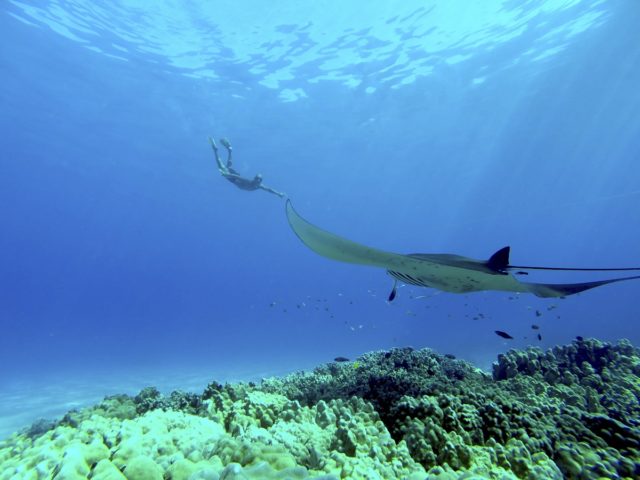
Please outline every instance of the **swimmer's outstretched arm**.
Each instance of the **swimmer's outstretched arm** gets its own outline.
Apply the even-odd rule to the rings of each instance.
[[[285,193],[279,192],[273,189],[262,184],[258,187],[268,192],[276,195],[280,197],[281,198],[285,197],[287,195]]]
[[[214,152],[216,161],[218,166],[218,168],[222,174],[226,174],[227,173],[227,169],[222,162],[220,158],[217,146],[214,139],[212,137],[208,137],[209,139],[210,144]]]

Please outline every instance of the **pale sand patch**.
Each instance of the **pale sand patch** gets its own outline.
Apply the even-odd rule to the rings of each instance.
[[[99,372],[67,372],[39,377],[26,377],[4,380],[0,386],[0,440],[42,418],[49,419],[58,419],[71,409],[89,406],[98,402],[108,395],[122,394],[135,395],[143,388],[153,386],[165,395],[176,389],[200,394],[209,382],[215,381],[219,382],[258,381],[262,378],[286,374],[293,371],[291,367],[254,365],[235,366],[218,370],[212,368],[195,370],[186,367],[169,371],[163,369],[156,371],[151,370]]]

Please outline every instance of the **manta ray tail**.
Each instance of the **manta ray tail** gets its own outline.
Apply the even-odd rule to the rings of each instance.
[[[617,282],[636,279],[640,279],[640,275],[636,276],[633,276],[596,281],[580,283],[566,284],[522,283],[527,287],[529,291],[539,297],[563,297],[575,294],[594,288],[604,285]]]
[[[507,269],[534,270],[563,271],[640,271],[640,267],[585,267],[581,268],[573,267],[560,267],[538,266],[507,265]],[[503,249],[495,253],[494,256],[505,250]],[[493,255],[489,261],[490,263],[493,258]],[[508,263],[508,256],[507,261]]]

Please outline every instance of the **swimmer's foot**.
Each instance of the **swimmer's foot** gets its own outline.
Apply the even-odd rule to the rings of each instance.
[[[226,148],[229,150],[232,150],[232,147],[228,139],[227,139],[223,137],[223,138],[220,139],[220,143]]]

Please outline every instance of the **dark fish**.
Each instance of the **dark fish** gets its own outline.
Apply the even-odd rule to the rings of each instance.
[[[538,310],[536,310],[535,313],[536,317],[539,317],[543,314]]]
[[[451,360],[455,360],[456,358],[456,356],[452,354],[447,353],[447,354],[444,355],[444,357]]]
[[[577,336],[575,337],[578,342],[581,342],[585,339],[581,336]]]
[[[539,332],[537,336],[537,337],[540,342],[542,340],[542,336]]]
[[[339,356],[333,359],[335,360],[333,361],[338,362],[346,362],[351,361],[347,358],[342,356]]]
[[[397,293],[397,289],[395,285],[394,286],[391,291],[389,295],[388,300],[389,302],[393,301],[396,297]]]
[[[503,331],[497,330],[496,329],[495,334],[503,338],[508,339],[512,339],[515,337],[513,337],[509,334]]]
[[[527,275],[530,273],[523,271],[518,271],[516,272],[515,273],[515,274],[520,275]]]
[[[531,327],[531,329],[538,330],[539,330],[540,327],[538,325],[534,324],[532,324]]]

